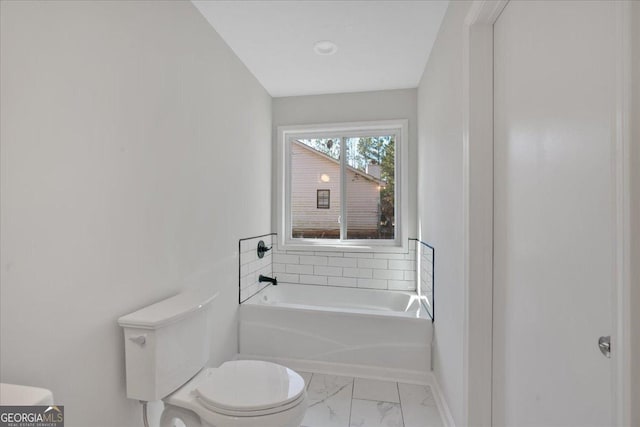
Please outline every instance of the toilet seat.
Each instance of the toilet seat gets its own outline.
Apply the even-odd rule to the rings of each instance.
[[[212,412],[219,414],[235,417],[252,417],[270,415],[286,411],[300,404],[305,398],[304,394],[297,399],[289,403],[282,406],[278,406],[262,410],[251,411],[235,410],[229,410],[215,407],[200,399],[197,400],[203,407]]]
[[[294,406],[303,395],[305,387],[304,380],[295,372],[285,367],[268,362],[251,360],[240,360],[223,363],[219,368],[210,370],[206,376],[195,388],[192,393],[202,405],[211,410],[228,415],[245,416],[264,415],[284,410],[288,407]]]
[[[306,410],[307,404],[304,379],[294,371],[282,366],[269,362],[246,360],[226,362],[218,368],[204,369],[174,393],[164,399],[165,405],[164,418],[171,419],[170,414],[183,408],[196,414],[202,422],[202,426],[272,427],[299,426]]]

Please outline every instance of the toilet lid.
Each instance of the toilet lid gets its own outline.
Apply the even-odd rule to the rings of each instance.
[[[303,378],[295,372],[285,367],[273,363],[261,361],[242,360],[226,362],[217,369],[212,369],[209,374],[194,390],[195,394],[208,406],[228,411],[259,411],[283,406],[297,399],[303,394],[305,387]]]

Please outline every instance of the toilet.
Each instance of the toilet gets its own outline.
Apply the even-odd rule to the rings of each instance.
[[[44,405],[49,406],[54,404],[53,395],[51,391],[47,389],[36,387],[4,383],[0,383],[0,406],[21,406]]]
[[[124,330],[127,397],[144,402],[161,400],[166,404],[159,423],[161,427],[173,427],[177,419],[188,427],[300,427],[307,408],[307,399],[304,379],[293,370],[274,363],[254,360],[239,360],[227,361],[217,368],[205,367],[209,357],[210,335],[208,331],[208,321],[209,309],[217,294],[212,296],[202,289],[180,294],[119,318],[118,323]]]

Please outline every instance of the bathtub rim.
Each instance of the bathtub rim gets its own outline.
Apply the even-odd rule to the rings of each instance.
[[[324,305],[314,305],[289,303],[285,302],[281,303],[266,304],[258,302],[257,297],[266,290],[270,289],[274,285],[269,285],[257,292],[240,304],[241,307],[245,306],[260,307],[266,309],[274,309],[291,311],[323,312],[351,316],[366,316],[386,318],[397,318],[405,321],[409,320],[418,321],[433,321],[416,291],[400,291],[376,289],[351,288],[338,286],[322,285],[303,285],[287,283],[282,283],[286,285],[312,287],[318,289],[324,289],[328,288],[337,289],[358,289],[369,292],[403,294],[418,298],[413,304],[417,304],[421,309],[419,315],[416,317],[417,309],[402,312],[390,310],[388,311],[370,309],[344,308],[332,307]]]

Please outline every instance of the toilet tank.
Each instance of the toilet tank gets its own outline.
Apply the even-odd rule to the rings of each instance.
[[[208,311],[211,301],[218,295],[204,290],[191,290],[159,302],[119,318],[118,323],[124,330],[127,398],[145,401],[153,401],[161,399],[172,393],[196,374],[207,362],[209,358],[210,339],[208,331]]]

